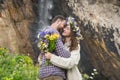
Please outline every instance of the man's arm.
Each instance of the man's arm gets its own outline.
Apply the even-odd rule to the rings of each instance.
[[[58,40],[56,42],[56,51],[57,55],[63,57],[67,58],[71,56],[70,52],[64,48],[63,41],[62,43],[61,36],[60,36],[59,36]],[[58,34],[61,35],[60,34],[56,32],[52,29],[46,29],[45,32],[52,32],[53,30],[53,32]]]
[[[64,47],[62,40],[59,38],[56,42],[56,49],[57,55],[63,57],[67,58],[71,56],[70,51],[66,50]]]

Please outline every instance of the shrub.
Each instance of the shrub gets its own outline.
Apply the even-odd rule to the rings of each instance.
[[[28,56],[27,56],[20,54],[15,54],[9,53],[7,49],[3,48],[0,48],[0,80],[39,80],[38,77],[38,66],[34,66],[33,63],[32,59]]]

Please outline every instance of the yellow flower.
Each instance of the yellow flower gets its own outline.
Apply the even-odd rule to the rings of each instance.
[[[52,35],[55,37],[55,39],[59,38],[59,35],[55,33],[55,34]]]
[[[47,45],[43,42],[42,45],[44,47]]]
[[[49,40],[54,40],[54,36],[52,34],[50,37],[49,35]]]
[[[59,35],[55,33],[53,34],[50,36],[49,35],[49,40],[56,40],[59,36]]]
[[[50,35],[46,34],[45,37],[47,39],[49,39]]]
[[[1,48],[0,46],[0,50],[4,50],[6,48]]]

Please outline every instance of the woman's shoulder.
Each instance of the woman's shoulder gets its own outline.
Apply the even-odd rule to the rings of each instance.
[[[80,44],[78,44],[79,49],[80,48]]]
[[[80,50],[80,44],[78,44],[78,46],[76,50]]]
[[[80,45],[78,45],[78,47],[74,50],[71,51],[71,54],[79,54],[80,52]]]

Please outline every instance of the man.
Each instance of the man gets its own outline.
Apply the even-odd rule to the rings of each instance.
[[[59,15],[60,16],[56,16],[52,21],[52,22],[51,26],[48,27],[43,31],[47,32],[51,31],[55,33],[59,34],[59,36],[60,36],[56,42],[56,48],[54,53],[52,54],[56,54],[55,55],[67,58],[70,57],[70,52],[64,49],[64,46],[62,42],[62,39],[58,30],[63,28],[66,22],[64,17]],[[43,53],[42,59],[42,63],[40,67],[40,80],[62,80],[66,79],[65,72],[65,70],[56,66],[51,64],[51,65],[46,66],[45,63],[46,58],[45,57]]]

